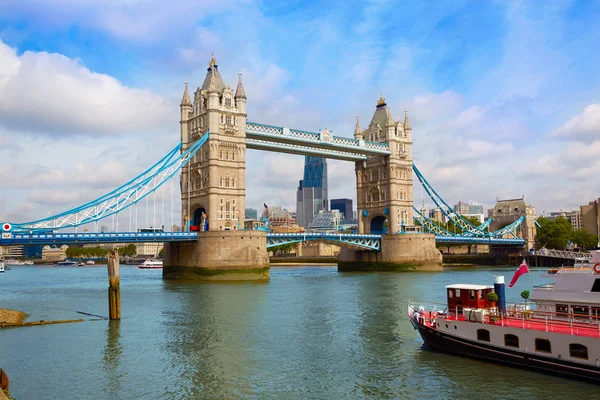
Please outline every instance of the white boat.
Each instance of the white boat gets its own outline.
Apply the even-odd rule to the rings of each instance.
[[[87,260],[89,261],[86,261],[86,265],[95,265],[95,261],[91,260]]]
[[[4,260],[5,265],[21,265],[24,264],[20,261],[15,259],[7,259],[9,260]]]
[[[592,383],[600,383],[600,293],[600,250],[592,251],[592,258],[587,267],[565,267],[548,271],[546,277],[554,279],[554,283],[534,287],[531,296],[532,304],[507,305],[505,301],[504,277],[496,276],[494,286],[486,285],[458,284],[446,286],[447,305],[428,307],[422,302],[409,302],[408,310],[411,323],[419,332],[426,346],[437,351],[558,375],[571,379],[585,380]],[[493,291],[499,300],[493,301],[486,295]]]
[[[79,267],[87,265],[83,262],[81,262],[77,263],[78,268]]]
[[[76,266],[78,262],[66,260],[57,263],[56,266]]]
[[[24,261],[23,264],[26,265],[34,265],[34,262],[31,260],[26,260],[28,261]]]
[[[6,272],[5,271],[5,264],[2,262],[0,262],[0,273]]]
[[[138,268],[143,269],[159,269],[163,268],[163,264],[162,260],[146,260],[143,264],[139,265],[138,264]]]

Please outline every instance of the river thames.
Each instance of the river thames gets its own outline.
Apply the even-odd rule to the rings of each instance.
[[[105,266],[73,268],[16,266],[0,276],[0,307],[24,311],[29,314],[28,320],[86,319],[80,323],[0,329],[0,365],[9,375],[12,395],[16,400],[37,399],[196,399],[208,398],[327,399],[393,398],[406,399],[426,398],[453,399],[597,399],[598,386],[427,351],[405,314],[408,298],[445,302],[444,286],[453,283],[492,284],[494,274],[503,274],[509,281],[515,268],[447,269],[441,273],[338,273],[336,267],[272,267],[269,283],[187,283],[162,281],[160,270],[143,270],[127,266],[121,266],[121,293],[122,321],[112,322],[80,312],[106,317],[107,313],[107,274]],[[520,292],[541,281],[541,269],[520,278],[514,289],[507,289],[509,301],[518,301]]]

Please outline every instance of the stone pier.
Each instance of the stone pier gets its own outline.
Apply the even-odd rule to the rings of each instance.
[[[163,279],[197,280],[210,281],[232,281],[269,280],[269,259],[266,247],[266,233],[259,231],[207,231],[199,233],[197,242],[183,242],[165,243],[165,251],[163,265]]]
[[[442,255],[436,247],[434,234],[408,234],[382,235],[381,251],[362,251],[343,248],[338,259],[338,271],[343,272],[348,271],[442,271]]]

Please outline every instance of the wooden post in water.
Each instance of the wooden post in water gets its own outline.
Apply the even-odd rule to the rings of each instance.
[[[109,285],[108,291],[109,309],[109,320],[120,320],[121,316],[120,305],[120,270],[118,249],[108,253],[107,261]]]

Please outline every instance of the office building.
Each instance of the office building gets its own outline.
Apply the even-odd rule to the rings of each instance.
[[[327,165],[325,158],[306,156],[305,159],[304,174],[303,179],[299,181],[297,192],[297,206],[296,211],[297,215],[296,219],[298,225],[307,228],[317,213],[322,210],[328,210],[329,200],[328,202]]]
[[[354,218],[353,205],[352,199],[344,198],[339,199],[331,199],[330,203],[330,207],[331,211],[335,210],[339,210],[343,215],[343,220],[349,220]]]

